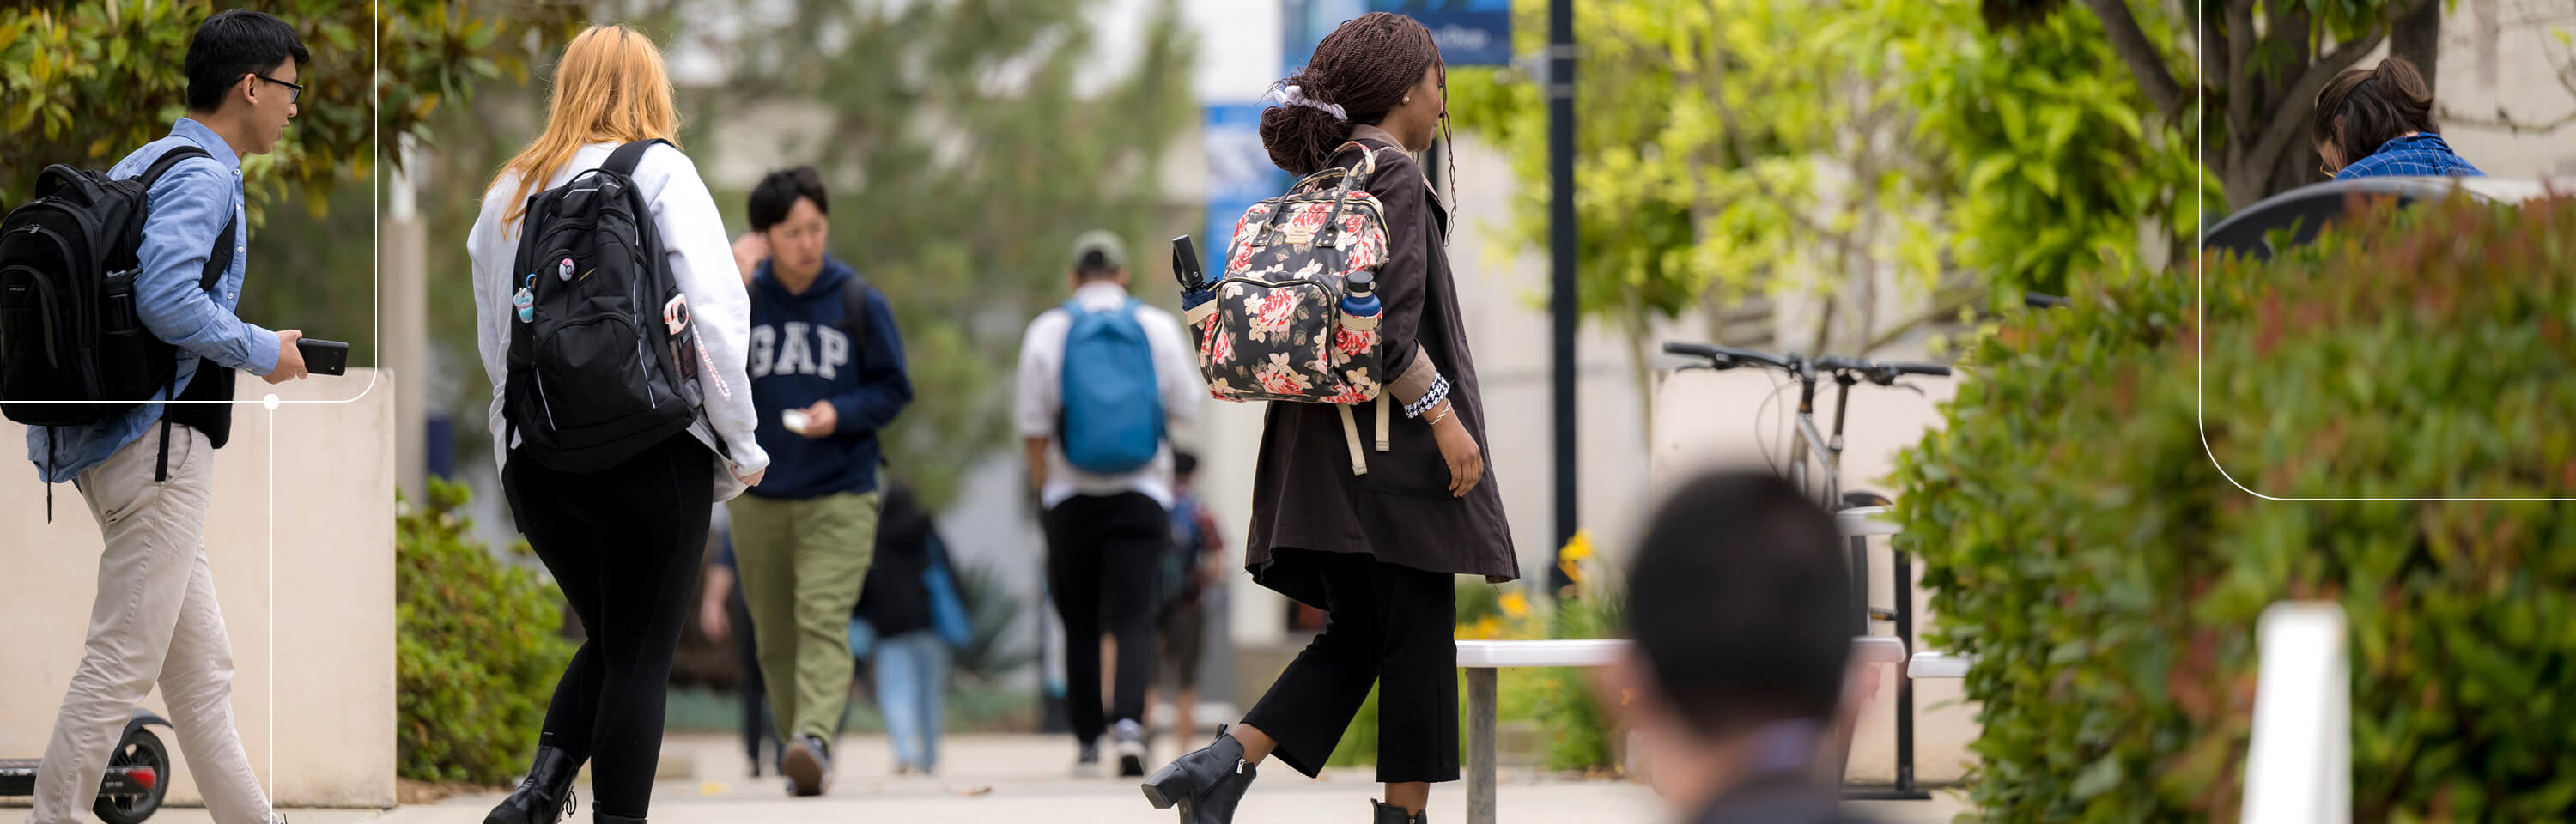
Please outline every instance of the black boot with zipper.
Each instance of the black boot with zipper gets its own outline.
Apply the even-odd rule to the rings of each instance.
[[[568,753],[550,746],[540,746],[525,779],[517,789],[486,816],[485,824],[554,824],[573,811],[571,785],[580,768]]]
[[[1230,824],[1233,814],[1249,784],[1256,776],[1256,768],[1244,761],[1242,744],[1221,731],[1216,741],[1208,747],[1184,755],[1154,773],[1142,786],[1146,798],[1157,810],[1178,807],[1180,824]]]

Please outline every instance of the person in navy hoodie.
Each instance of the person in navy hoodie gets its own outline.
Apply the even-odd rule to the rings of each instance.
[[[748,373],[759,421],[755,438],[773,460],[763,481],[729,504],[736,560],[764,683],[786,752],[780,765],[794,795],[820,795],[832,777],[829,740],[838,730],[855,668],[845,635],[871,561],[881,499],[878,491],[879,435],[912,399],[897,325],[885,298],[846,264],[827,254],[827,195],[814,168],[801,167],[768,174],[751,192],[748,209],[752,232],[737,243],[737,263],[746,264],[752,310]]]

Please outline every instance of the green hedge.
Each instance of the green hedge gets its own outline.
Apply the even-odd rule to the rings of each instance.
[[[426,507],[405,506],[398,522],[397,577],[397,773],[406,778],[502,785],[520,774],[533,751],[549,697],[575,647],[559,635],[564,616],[556,590],[530,569],[504,561],[468,535],[472,522],[457,515],[469,496],[463,487],[432,478]],[[524,544],[511,551],[525,558]]]
[[[2353,810],[2355,821],[2568,821],[2576,793],[2576,507],[2533,502],[2269,501],[2237,486],[2280,497],[2515,497],[2576,495],[2576,200],[2558,198],[2516,208],[2456,201],[2374,213],[2268,264],[2210,259],[2197,313],[2193,271],[2079,277],[2073,309],[2023,313],[1976,339],[1945,426],[1899,459],[1899,545],[1922,556],[1935,614],[1931,644],[1980,656],[1964,687],[1981,708],[1971,799],[1991,822],[2234,820],[2256,681],[2253,626],[2264,606],[2278,599],[2335,599],[2349,615],[2352,659]]]

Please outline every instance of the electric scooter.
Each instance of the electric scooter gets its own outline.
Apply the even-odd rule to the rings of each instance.
[[[171,757],[161,738],[147,728],[154,726],[171,728],[171,722],[151,712],[137,708],[132,713],[110,761],[92,810],[106,824],[139,824],[156,812],[163,800],[171,770]],[[0,759],[0,796],[33,796],[40,759]]]

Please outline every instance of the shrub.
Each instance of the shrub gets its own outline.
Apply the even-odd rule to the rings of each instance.
[[[472,523],[457,514],[469,496],[464,487],[432,478],[426,507],[405,506],[398,519],[397,590],[398,775],[419,780],[504,784],[520,773],[534,746],[552,689],[571,655],[574,644],[558,636],[563,617],[557,592],[530,570],[504,561],[467,535]],[[525,558],[525,544],[513,544],[512,553]]]
[[[955,586],[969,619],[969,644],[955,652],[952,664],[955,673],[991,681],[1000,679],[1035,662],[1038,654],[1030,643],[1010,643],[1015,626],[1021,622],[1022,600],[990,565],[953,566]]]
[[[2339,601],[2349,619],[2354,820],[2563,821],[2576,798],[2576,572],[2576,509],[2537,502],[2264,501],[2236,485],[2279,497],[2520,497],[2576,495],[2576,341],[2576,200],[2557,198],[2516,208],[2455,201],[2370,212],[2267,264],[2210,259],[2197,312],[2192,271],[2079,278],[2074,308],[2019,314],[1969,347],[1973,375],[1944,409],[1945,425],[1899,459],[1898,546],[1921,555],[1933,601],[1932,643],[1980,656],[1964,687],[1982,707],[1971,798],[1990,821],[2164,821],[2236,815],[2254,692],[2256,619],[2268,603],[2289,598]]]

